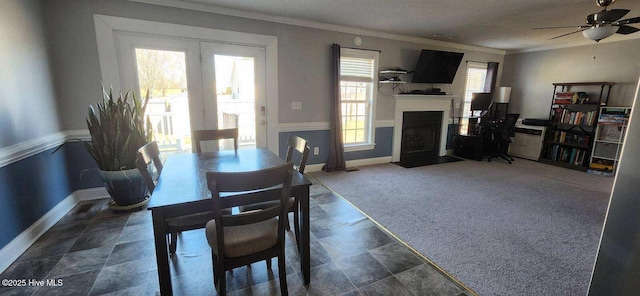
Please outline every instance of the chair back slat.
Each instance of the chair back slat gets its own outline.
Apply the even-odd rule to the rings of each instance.
[[[160,156],[159,149],[157,144],[155,141],[147,144],[142,147],[138,150],[136,161],[136,165],[143,178],[148,189],[149,193],[153,193],[157,181],[163,168],[163,165],[159,156]],[[154,167],[155,169],[155,177],[152,176]],[[153,163],[153,167],[149,166]]]
[[[203,130],[192,130],[192,139],[195,145],[197,153],[202,153],[202,146],[201,142],[208,141],[215,141],[225,139],[233,139],[234,143],[234,150],[238,150],[238,144],[239,132],[238,128],[231,128],[227,129]]]
[[[263,190],[243,192],[241,195],[226,195],[227,192],[222,192],[220,202],[221,208],[229,208],[271,201],[278,200],[280,196],[281,192],[281,185],[272,190]]]
[[[292,162],[294,153],[294,151],[300,154],[299,155],[300,161],[295,167],[300,173],[304,173],[308,156],[310,152],[310,149],[306,140],[302,138],[297,136],[291,135],[288,139],[287,147],[287,151],[285,159],[286,162]]]
[[[286,213],[286,208],[291,189],[292,167],[292,163],[286,163],[279,166],[255,171],[245,172],[206,172],[208,188],[211,192],[214,211],[217,220],[222,222],[217,224],[221,227],[257,223],[278,216],[283,220]],[[266,201],[281,201],[273,206],[268,208],[255,211],[250,211],[235,215],[223,215],[220,210],[222,209]],[[236,196],[231,196],[221,197],[221,193],[245,192],[250,191],[248,193]]]

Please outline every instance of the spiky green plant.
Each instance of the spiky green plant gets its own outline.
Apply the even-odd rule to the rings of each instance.
[[[111,89],[108,94],[102,86],[103,100],[94,107],[90,104],[86,121],[91,137],[91,142],[83,142],[86,149],[96,161],[100,170],[110,171],[132,169],[136,168],[135,162],[138,149],[152,140],[152,128],[148,116],[145,123],[144,114],[149,97],[148,91],[143,102],[129,91],[123,96],[121,92],[115,100]],[[128,102],[131,95],[132,103]]]

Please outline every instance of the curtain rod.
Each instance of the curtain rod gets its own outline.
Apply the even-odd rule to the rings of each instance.
[[[342,47],[341,45],[341,48],[354,49],[361,50],[374,51],[381,52],[381,50],[373,49],[358,48],[350,47]]]

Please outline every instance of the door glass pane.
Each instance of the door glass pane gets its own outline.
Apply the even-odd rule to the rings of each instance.
[[[216,96],[217,100],[217,107],[218,129],[239,127],[239,148],[256,148],[256,127],[255,100],[256,98],[254,66],[255,62],[253,57],[249,57],[222,55],[214,55]],[[233,147],[232,142],[221,141],[220,145],[220,149],[227,149],[227,146]]]
[[[166,156],[169,154],[191,152],[191,133],[188,102],[188,95],[185,60],[185,52],[147,49],[136,48],[137,77],[140,88],[140,94],[145,97],[148,92],[150,99],[146,108],[146,113],[149,117],[153,126],[154,138],[158,143],[162,155]]]

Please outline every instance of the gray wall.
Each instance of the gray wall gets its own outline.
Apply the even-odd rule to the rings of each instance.
[[[32,139],[55,133],[60,131],[57,113],[57,109],[50,68],[44,20],[45,16],[44,6],[41,1],[3,0],[0,12],[0,129],[0,148],[6,147]]]
[[[92,14],[99,14],[244,32],[278,36],[279,98],[279,123],[318,122],[329,122],[330,72],[330,47],[333,42],[352,47],[354,35],[309,28],[180,9],[150,5],[126,1],[68,0],[68,1],[47,1],[48,32],[51,36],[56,82],[62,110],[62,123],[64,130],[84,129],[84,117],[87,105],[99,99],[100,73]],[[401,67],[413,71],[420,49],[437,47],[414,43],[363,36],[362,48],[381,49],[381,67]],[[391,96],[380,95],[377,116],[378,120],[393,120],[393,100]],[[448,50],[466,52],[464,60],[503,62],[504,55],[457,49]],[[463,93],[465,67],[463,62],[455,81],[450,87],[440,86],[449,93],[459,95]],[[291,101],[302,101],[303,110],[291,110]],[[422,84],[409,87],[424,89],[432,86]],[[382,92],[389,92],[391,86],[384,86]]]
[[[640,39],[609,43],[603,43],[583,46],[509,55],[505,57],[505,67],[503,73],[503,85],[513,86],[509,108],[510,112],[521,114],[520,118],[548,118],[553,91],[552,83],[563,82],[613,82],[617,84],[612,87],[608,106],[630,106],[634,97],[637,79],[640,75]],[[596,59],[592,59],[595,51]]]
[[[27,141],[47,136],[60,131],[57,113],[57,108],[50,68],[45,29],[45,11],[44,2],[37,0],[3,0],[0,12],[0,157],[7,157],[6,151],[12,153],[21,152],[9,147]],[[70,187],[67,176],[67,154],[77,156],[82,148],[80,144],[72,150],[66,148],[54,154],[48,150],[19,161],[0,166],[0,224],[3,228],[0,232],[0,250],[27,228],[31,226],[73,191]]]

